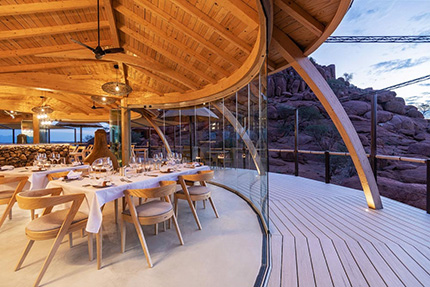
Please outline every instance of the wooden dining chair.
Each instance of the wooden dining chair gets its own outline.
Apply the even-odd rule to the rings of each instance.
[[[125,252],[126,229],[125,222],[129,222],[134,224],[137,233],[144,253],[146,257],[149,267],[153,266],[141,225],[151,225],[163,222],[172,218],[174,223],[179,241],[182,246],[184,244],[182,236],[174,213],[172,204],[170,200],[170,195],[176,191],[176,181],[160,181],[160,187],[141,189],[133,189],[124,191],[125,198],[129,209],[123,211],[121,221],[121,252]],[[154,199],[141,205],[135,206],[132,197],[148,199]],[[161,198],[165,201],[159,199]]]
[[[22,191],[28,180],[28,176],[23,176],[19,177],[0,177],[0,185],[19,182],[18,183],[15,189],[10,190],[6,190],[0,191],[0,204],[3,205],[7,204],[6,208],[0,220],[0,228],[4,222],[5,221],[7,216],[9,215],[9,219],[12,219],[12,208],[16,201],[16,195],[20,192]]]
[[[83,161],[85,157],[85,154],[86,146],[78,146],[74,151],[69,153],[69,157],[74,157],[75,161]]]
[[[56,180],[63,177],[63,178],[71,171],[62,171],[64,172],[60,172],[47,174],[47,177],[49,181]],[[115,199],[114,202],[114,209],[115,223],[119,222],[118,221],[118,215],[119,211],[118,206],[118,199]],[[77,172],[82,172],[83,175],[89,175],[89,168],[83,168],[79,169],[75,169],[72,171]]]
[[[49,181],[56,180],[60,178],[63,178],[67,176],[70,171],[69,169],[68,171],[64,171],[60,172],[52,173],[47,174],[47,177]],[[82,175],[89,175],[89,169],[87,168],[82,168],[80,169],[75,169],[72,171],[77,172],[82,172]]]
[[[196,174],[188,175],[183,175],[179,176],[179,182],[181,186],[182,190],[175,193],[174,197],[175,213],[176,217],[178,217],[178,199],[187,200],[187,201],[192,212],[198,227],[201,231],[202,227],[196,211],[196,201],[202,201],[209,200],[210,203],[214,211],[216,217],[219,218],[219,215],[216,208],[211,196],[211,190],[207,186],[206,182],[210,180],[214,177],[214,171],[208,170],[210,171],[200,171]],[[195,185],[198,181],[201,185]]]
[[[52,188],[48,189],[20,192],[16,197],[19,207],[23,209],[44,209],[42,215],[32,221],[26,226],[25,231],[26,235],[29,240],[15,269],[15,271],[19,270],[35,241],[51,239],[55,239],[50,251],[33,286],[38,286],[61,243],[65,235],[68,234],[70,239],[72,232],[85,228],[88,218],[86,214],[78,211],[85,197],[85,194],[80,194],[60,195],[63,188]],[[89,259],[92,260],[93,247],[92,234],[88,233],[88,239]],[[64,203],[71,203],[70,208],[65,209],[52,212],[53,207]]]

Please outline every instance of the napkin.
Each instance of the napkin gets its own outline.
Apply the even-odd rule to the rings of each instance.
[[[1,169],[2,170],[13,170],[14,168],[14,166],[10,165],[4,165],[6,166],[2,166]]]
[[[79,161],[74,161],[73,163],[72,161],[72,166],[77,166],[81,165],[81,162]]]
[[[94,185],[99,186],[109,186],[113,184],[111,182],[106,180],[107,179],[100,179],[96,180],[93,184],[94,187]]]
[[[77,179],[81,177],[82,173],[83,172],[75,172],[72,170],[70,171],[69,172],[66,177],[68,179]]]

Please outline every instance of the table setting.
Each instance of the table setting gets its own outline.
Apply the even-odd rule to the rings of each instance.
[[[38,153],[35,158],[32,166],[20,167],[16,167],[9,165],[7,165],[0,167],[0,175],[11,176],[28,176],[30,185],[27,189],[33,190],[46,188],[48,181],[47,174],[54,173],[78,169],[86,168],[90,167],[81,163],[77,164],[66,164],[65,158],[60,157],[59,153],[51,153],[51,156],[49,157],[44,153]],[[9,188],[8,186],[3,188]]]
[[[179,175],[194,174],[201,170],[209,170],[209,166],[199,166],[199,163],[183,163],[182,156],[178,155],[158,155],[152,159],[135,157],[131,157],[128,166],[119,168],[119,171],[114,171],[112,167],[112,162],[107,158],[101,158],[94,161],[90,167],[90,172],[88,176],[81,175],[71,180],[60,179],[49,182],[46,188],[59,187],[63,188],[63,194],[84,193],[86,197],[85,201],[82,205],[80,211],[89,214],[88,223],[86,229],[88,232],[97,233],[102,223],[102,213],[101,208],[104,204],[119,198],[123,197],[123,192],[127,189],[149,188],[158,186],[159,181],[168,180],[177,180]]]

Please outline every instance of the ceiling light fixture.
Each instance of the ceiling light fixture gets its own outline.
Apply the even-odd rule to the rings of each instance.
[[[109,105],[115,103],[117,100],[118,99],[113,97],[99,96],[91,96],[91,100],[99,104],[104,105]]]
[[[37,119],[41,120],[40,124],[43,126],[47,126],[52,124],[52,120],[51,122],[48,115],[49,114],[53,112],[53,109],[49,106],[44,104],[45,100],[44,96],[40,97],[42,99],[42,103],[41,106],[39,106],[32,108],[32,112],[36,114]]]
[[[109,82],[102,85],[102,90],[109,94],[117,96],[122,96],[130,94],[132,92],[132,88],[128,85],[124,83],[120,83],[118,77],[118,72],[119,66],[117,65],[113,65],[116,70],[116,82]]]

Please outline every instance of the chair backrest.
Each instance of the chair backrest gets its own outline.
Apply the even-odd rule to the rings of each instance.
[[[64,195],[60,195],[62,191],[62,188],[49,188],[51,189],[31,190],[18,193],[16,197],[18,204],[21,209],[29,210],[34,209],[40,209],[45,208],[45,209],[42,215],[45,215],[51,212],[54,206],[67,203],[72,202],[72,206],[70,208],[75,214],[78,210],[85,197],[83,193]]]
[[[164,197],[168,196],[172,194],[176,191],[176,181],[160,181],[160,186],[158,187],[142,189],[133,189],[125,190],[124,193],[127,196],[133,196],[143,198],[157,198]]]
[[[86,146],[78,146],[75,150],[76,153],[82,153],[86,148]]]
[[[49,181],[55,180],[64,177],[66,177],[70,171],[69,169],[69,171],[65,171],[54,173],[47,174],[47,177]],[[79,169],[75,169],[72,171],[77,172],[82,172],[83,175],[88,175],[89,173],[89,169],[87,168],[83,168]]]
[[[1,176],[0,179],[0,185],[4,184],[15,183],[13,182],[18,182],[20,183],[16,186],[15,191],[13,195],[14,196],[20,192],[22,191],[22,190],[25,186],[28,180],[28,178],[27,176],[9,177],[5,177]]]
[[[189,181],[196,182],[205,182],[210,180],[213,179],[214,175],[214,171],[210,170],[206,171],[200,171],[196,174],[188,175],[183,175],[179,176],[179,180]]]

